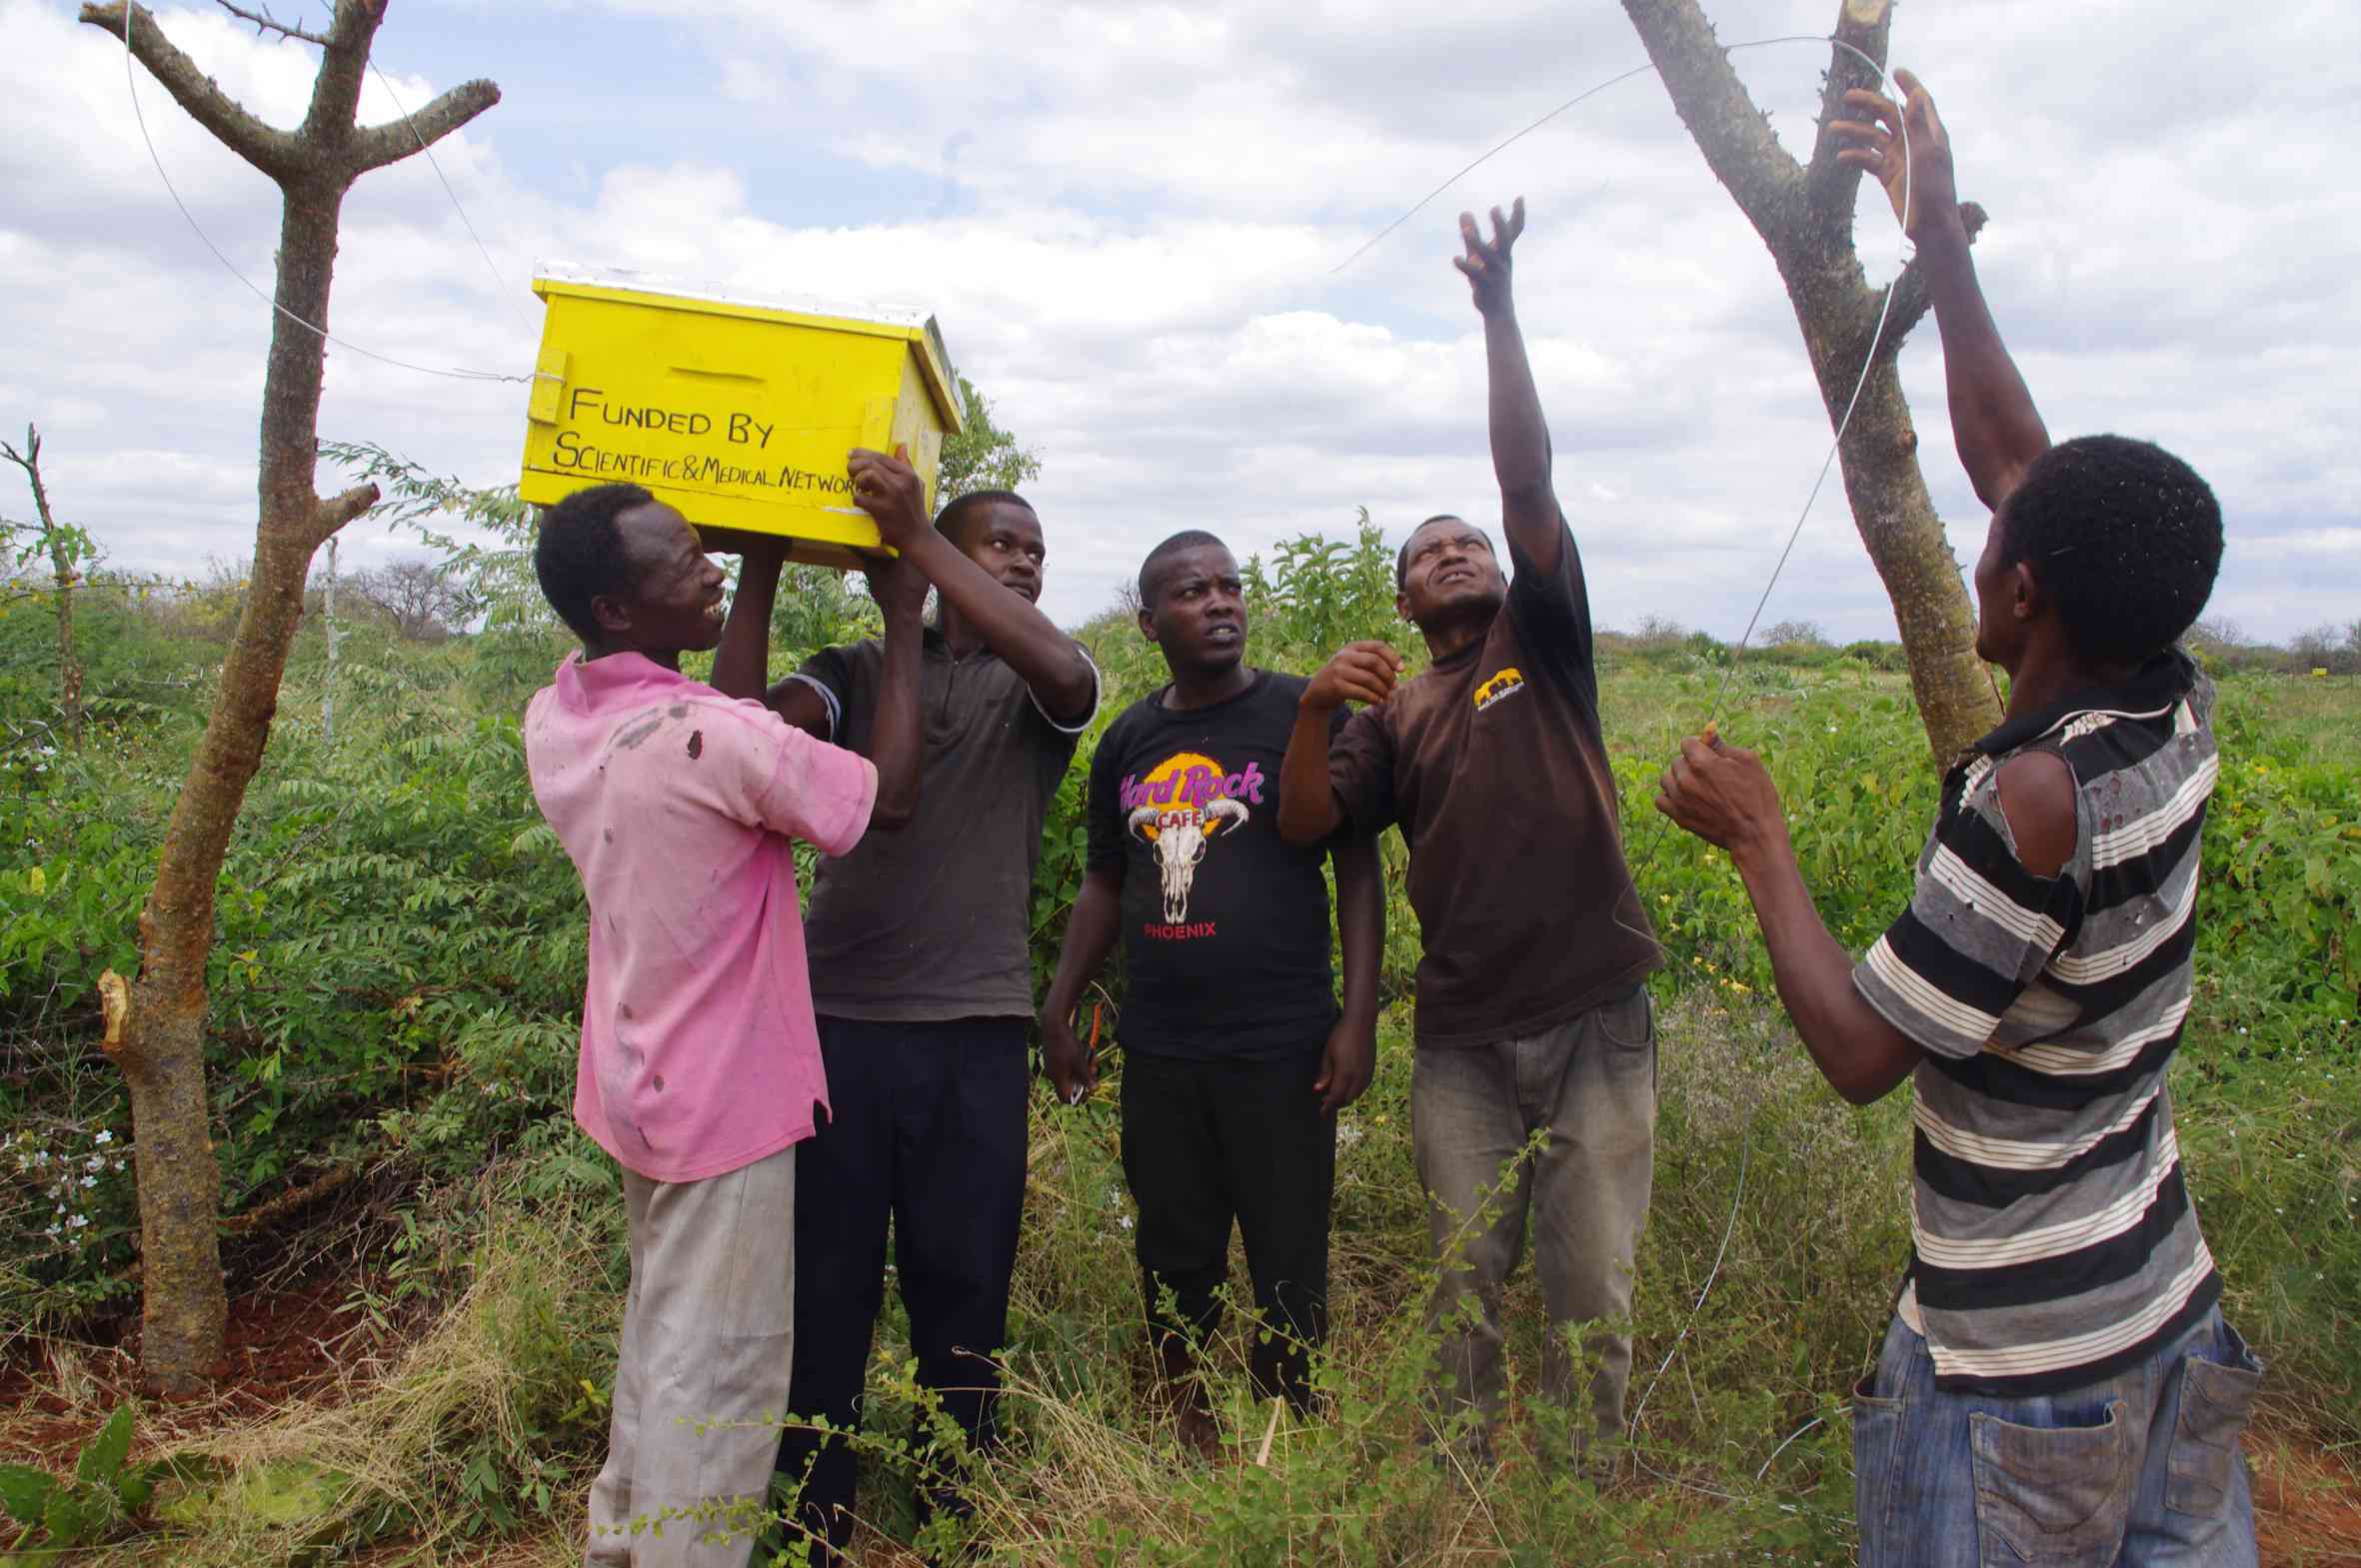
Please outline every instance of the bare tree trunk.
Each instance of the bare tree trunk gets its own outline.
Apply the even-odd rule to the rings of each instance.
[[[83,673],[75,640],[73,614],[76,577],[73,560],[61,545],[53,545],[52,558],[56,587],[55,598],[60,664],[60,704],[69,745],[78,748],[82,740],[84,723],[83,702]]]
[[[74,639],[73,602],[78,558],[88,554],[88,536],[77,529],[61,529],[52,512],[40,466],[42,442],[38,429],[28,423],[24,451],[0,441],[0,453],[25,471],[35,506],[37,524],[52,565],[54,584],[53,603],[58,625],[61,718],[68,745],[78,748],[82,739],[83,723],[82,693],[83,673]]]
[[[480,79],[453,89],[408,121],[364,129],[353,119],[370,49],[388,0],[339,0],[325,36],[262,23],[321,47],[321,61],[305,121],[293,132],[266,125],[229,98],[163,35],[144,6],[85,4],[79,19],[116,35],[198,123],[282,187],[283,217],[260,432],[259,513],[251,585],[223,666],[216,701],[174,810],[140,926],[142,967],[108,1032],[132,1098],[143,1246],[143,1371],[168,1393],[198,1388],[220,1358],[227,1308],[217,1242],[221,1175],[210,1144],[203,1049],[216,882],[246,789],[262,759],[313,553],[327,538],[378,500],[373,484],[324,500],[314,490],[325,339],[341,202],[354,180],[448,134],[498,101],[498,88]]]
[[[1808,167],[1800,166],[1780,145],[1739,81],[1696,0],[1623,0],[1626,11],[1708,165],[1766,244],[1789,296],[1831,425],[1839,422],[1865,360],[1877,355],[1838,455],[1857,529],[1892,603],[1922,720],[1936,760],[1945,762],[1998,722],[2000,707],[1988,674],[1973,654],[1974,616],[1917,463],[1917,439],[1893,359],[1906,332],[1924,315],[1928,301],[1913,265],[1900,276],[1884,337],[1873,342],[1884,297],[1867,286],[1852,241],[1852,207],[1859,174],[1836,159],[1837,143],[1823,131]],[[1892,0],[1841,0],[1836,36],[1876,60],[1885,60]],[[1836,48],[1824,88],[1821,124],[1835,117],[1847,87],[1876,85],[1875,75],[1848,52]],[[1971,235],[1982,222],[1981,210],[1965,207]]]

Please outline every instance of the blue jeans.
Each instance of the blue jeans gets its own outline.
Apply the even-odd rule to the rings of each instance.
[[[2262,1367],[2217,1309],[2150,1358],[2098,1383],[2061,1394],[2007,1398],[1939,1391],[1926,1341],[1897,1318],[1890,1324],[1871,1387],[1855,1391],[1853,1439],[1862,1568],[2254,1568],[2257,1552],[2247,1472],[2238,1442],[2260,1383]]]

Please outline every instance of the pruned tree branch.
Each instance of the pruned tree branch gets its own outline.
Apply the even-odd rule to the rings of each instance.
[[[375,483],[366,483],[319,502],[315,515],[314,528],[315,536],[310,547],[315,549],[346,525],[375,506],[380,499],[380,493]]]
[[[1781,147],[1743,88],[1696,0],[1623,0],[1623,6],[1703,158],[1769,249],[1795,314],[1822,403],[1839,434],[1840,469],[1856,527],[1888,593],[1909,663],[1913,691],[1934,758],[1945,761],[1998,719],[1998,702],[1973,652],[1974,618],[1917,463],[1917,439],[1890,350],[1926,311],[1923,280],[1907,268],[1894,280],[1886,337],[1877,337],[1881,295],[1869,289],[1853,243],[1854,177],[1825,128],[1846,89],[1874,77],[1850,49],[1883,60],[1892,0],[1836,0],[1836,50],[1824,84],[1819,132],[1808,172]]]
[[[24,470],[28,478],[41,530],[45,536],[54,532],[54,523],[39,466],[43,442],[36,426],[27,423],[25,448],[21,451],[11,443],[0,439],[0,456]]]
[[[1776,250],[1796,222],[1803,171],[1779,143],[1764,115],[1755,107],[1696,0],[1624,0],[1626,10],[1679,115],[1715,176],[1759,235]]]
[[[501,95],[496,83],[476,78],[450,89],[414,115],[359,130],[354,139],[353,150],[356,172],[365,172],[391,164],[444,138],[498,103]]]
[[[196,121],[239,156],[275,180],[282,180],[301,166],[304,150],[297,137],[256,117],[227,95],[167,38],[148,9],[128,0],[109,5],[84,4],[78,19],[125,41],[131,53]]]
[[[259,34],[266,31],[275,32],[285,37],[325,47],[329,41],[327,37],[306,30],[296,25],[281,22],[270,14],[267,7],[259,11],[250,10],[226,0],[217,0],[217,4],[232,15],[255,26]]]
[[[334,20],[324,44],[321,63],[301,131],[308,146],[330,154],[343,166],[345,149],[355,134],[355,114],[376,30],[383,19],[388,0],[335,0]],[[348,182],[358,171],[347,166],[340,169]]]
[[[1931,307],[1932,301],[1914,255],[1900,272],[1892,286],[1896,293],[1877,352],[1883,357],[1896,353],[1907,335]],[[1986,211],[1977,203],[1967,202],[1960,205],[1960,214],[1968,242],[1972,244],[1987,220]]]
[[[1805,183],[1805,207],[1809,226],[1831,245],[1849,245],[1855,192],[1861,171],[1838,159],[1839,143],[1825,129],[1832,120],[1850,117],[1843,96],[1850,89],[1878,87],[1880,74],[1850,51],[1855,48],[1881,64],[1887,59],[1892,0],[1845,0],[1834,37],[1849,48],[1832,47],[1830,67],[1824,80],[1817,139]]]

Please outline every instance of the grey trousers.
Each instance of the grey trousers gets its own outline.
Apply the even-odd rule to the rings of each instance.
[[[698,1182],[660,1183],[625,1169],[631,1273],[613,1395],[609,1456],[592,1489],[585,1564],[631,1568],[745,1568],[761,1525],[789,1392],[793,1295],[792,1241],[796,1150],[792,1147],[737,1170]]]
[[[1501,1298],[1530,1231],[1549,1327],[1539,1386],[1546,1398],[1572,1403],[1573,1360],[1561,1325],[1629,1317],[1633,1259],[1651,1193],[1656,1067],[1652,1006],[1644,986],[1538,1034],[1469,1048],[1420,1048],[1415,1055],[1411,1101],[1415,1161],[1428,1201],[1431,1244],[1444,1269],[1430,1308],[1429,1325],[1439,1325],[1446,1394],[1478,1408],[1487,1429],[1500,1413],[1503,1388]],[[1585,1353],[1600,1358],[1588,1391],[1597,1436],[1619,1433],[1631,1359],[1629,1334],[1600,1329],[1584,1338]],[[1517,1159],[1528,1140],[1545,1127],[1547,1139],[1531,1158]],[[1477,1305],[1472,1323],[1463,1304],[1471,1296]],[[1577,1446],[1592,1435],[1576,1422]]]

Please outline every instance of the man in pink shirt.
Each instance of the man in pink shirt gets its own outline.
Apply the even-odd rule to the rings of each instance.
[[[681,514],[636,486],[606,485],[578,492],[543,514],[535,560],[544,595],[585,645],[529,703],[524,731],[531,784],[542,810],[581,872],[590,906],[589,966],[575,1106],[578,1123],[622,1165],[632,1267],[613,1396],[609,1459],[593,1487],[587,1563],[744,1568],[768,1487],[792,1369],[794,1152],[826,1102],[790,839],[843,855],[872,827],[900,826],[915,805],[921,738],[917,678],[925,579],[892,562],[871,572],[889,649],[870,758],[815,740],[766,709],[681,675],[680,654],[719,647],[715,677],[761,690],[769,627],[724,617],[724,577]],[[926,528],[923,485],[901,460],[857,451],[850,464],[856,499],[895,544]]]

